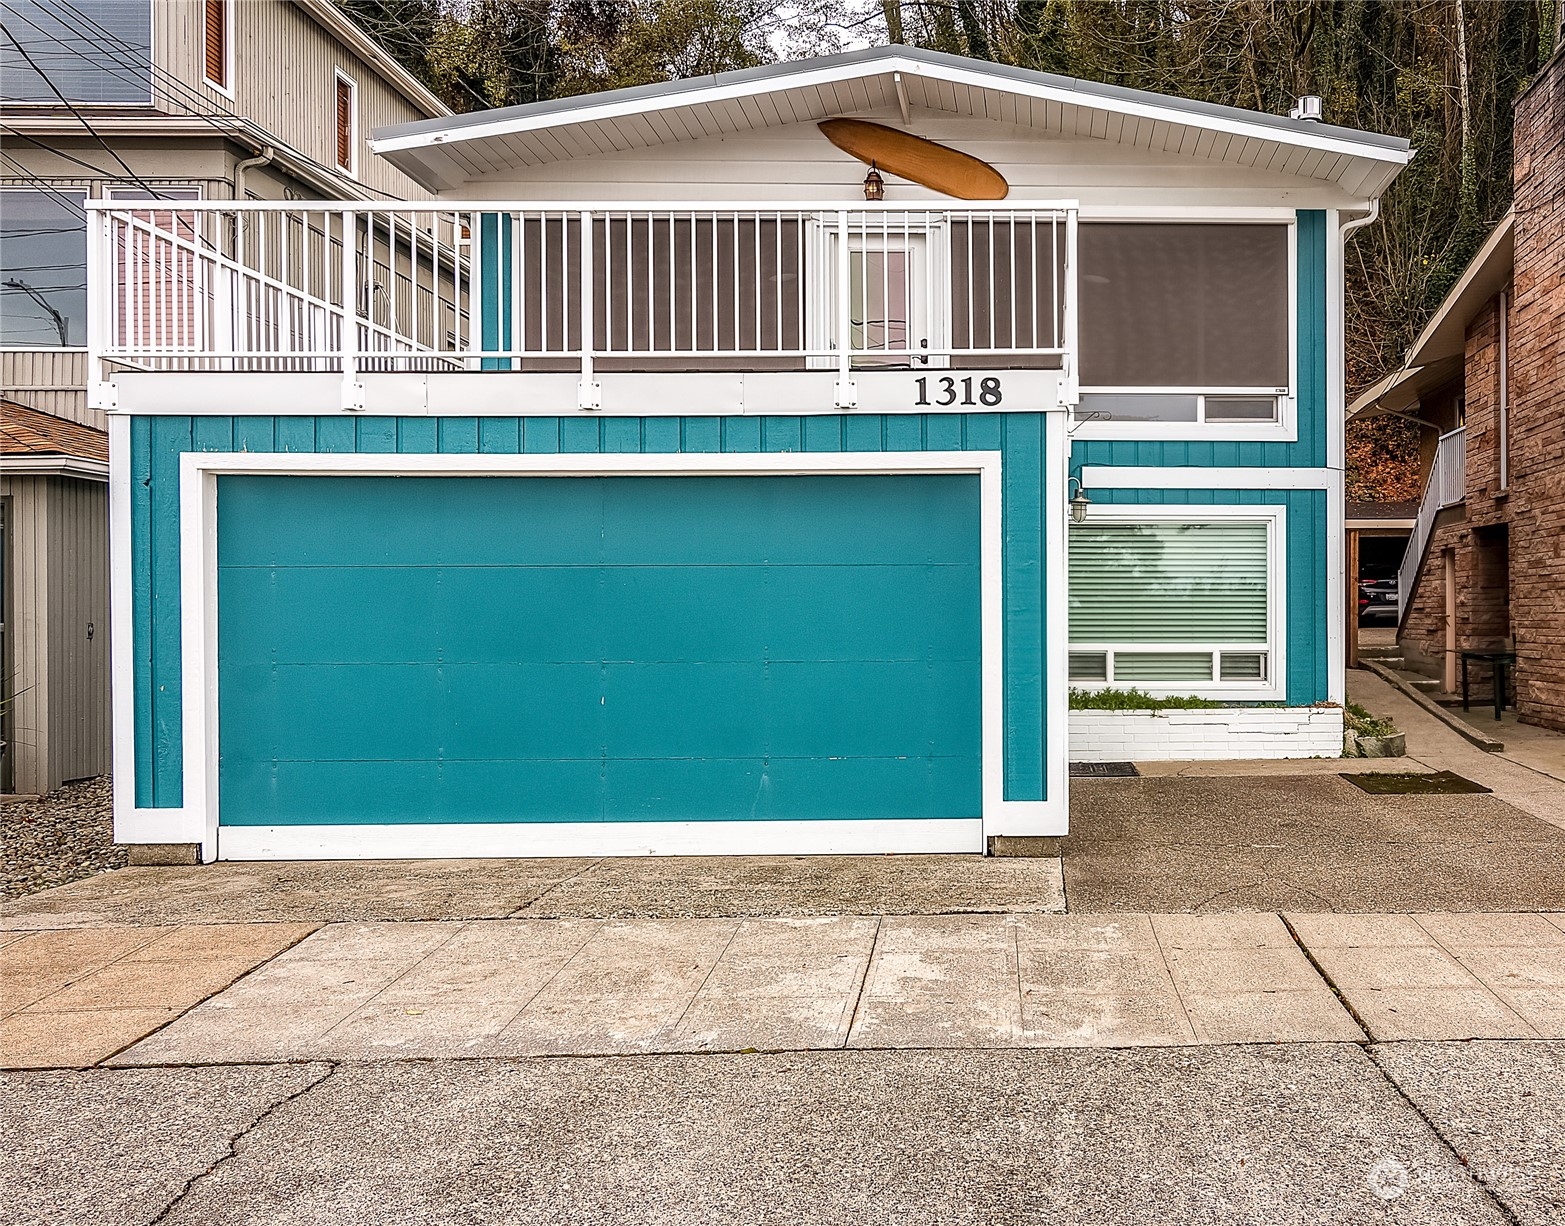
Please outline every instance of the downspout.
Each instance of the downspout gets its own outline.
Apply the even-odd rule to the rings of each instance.
[[[243,198],[244,175],[247,170],[260,166],[272,164],[275,156],[275,149],[269,145],[262,150],[260,155],[242,160],[235,165],[233,183],[233,197],[236,201]]]
[[[1358,560],[1357,535],[1350,541],[1343,539],[1344,553],[1351,556],[1351,568],[1348,555],[1339,559],[1339,564],[1343,564],[1343,576],[1347,590],[1344,594],[1346,606],[1343,611],[1345,620],[1343,664],[1346,669],[1358,668]],[[1339,226],[1340,244],[1339,266],[1343,283],[1344,295],[1342,310],[1345,323],[1346,305],[1346,242],[1355,231],[1376,221],[1379,213],[1379,197],[1370,199],[1364,216]],[[1346,492],[1345,441],[1346,421],[1342,423],[1344,452],[1342,459],[1344,466],[1342,474],[1344,497]],[[1399,625],[1406,597],[1399,591]],[[1346,358],[1344,337],[1343,363]],[[1351,584],[1346,582],[1350,577],[1351,570]]]

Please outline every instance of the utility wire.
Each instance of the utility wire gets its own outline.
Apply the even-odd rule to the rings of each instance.
[[[54,82],[52,78],[39,66],[26,49],[14,36],[4,22],[0,22],[0,30],[11,43],[22,58],[44,82],[83,127],[125,171],[130,178],[156,198],[162,198],[158,192],[138,176],[128,163],[111,147]]]
[[[109,54],[122,71],[118,75],[123,79],[140,80],[143,61],[124,58],[145,52],[108,30],[67,0],[52,0],[56,8],[46,7],[51,0],[36,0],[40,10],[79,36],[96,51]],[[154,63],[151,68],[154,79],[176,105],[181,106],[189,114],[204,121],[226,137],[232,137],[232,131],[214,117],[214,112],[238,122],[248,122],[229,109],[215,104],[181,80]],[[267,131],[267,141],[349,188],[345,195],[372,193],[388,200],[400,199],[396,195],[357,181],[339,170],[319,161],[290,143]],[[66,42],[61,44],[73,54],[96,65],[99,61]]]

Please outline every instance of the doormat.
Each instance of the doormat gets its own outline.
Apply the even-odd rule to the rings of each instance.
[[[1492,793],[1490,789],[1447,770],[1430,773],[1342,773],[1341,777],[1367,793],[1379,795],[1446,795]]]
[[[1069,771],[1071,777],[1097,778],[1108,777],[1136,777],[1140,774],[1131,762],[1117,762],[1091,763],[1079,762],[1070,764]]]

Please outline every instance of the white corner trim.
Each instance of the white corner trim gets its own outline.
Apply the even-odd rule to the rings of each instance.
[[[225,474],[282,474],[349,476],[399,475],[592,477],[619,474],[669,475],[900,474],[967,473],[980,476],[980,554],[982,685],[982,834],[1064,834],[1067,827],[1064,599],[1048,612],[1047,674],[1054,688],[1048,697],[1046,746],[1047,800],[1010,802],[1004,795],[1004,592],[1001,452],[919,452],[574,454],[542,455],[186,452],[180,456],[180,555],[181,561],[183,762],[186,823],[198,827],[204,858],[235,855],[235,827],[219,829],[216,604],[217,477]],[[1064,594],[1064,417],[1056,412],[1045,417],[1045,509],[1055,527],[1046,531],[1045,568],[1050,592]],[[134,751],[133,677],[127,663],[123,684],[116,673],[116,739]],[[116,660],[131,660],[128,569],[121,615],[116,618]],[[115,529],[129,538],[128,470]],[[126,841],[165,841],[144,836],[132,818],[125,830]],[[115,418],[117,430],[128,439],[129,420]],[[509,852],[493,849],[480,854],[551,854],[543,852]],[[712,823],[691,823],[693,830],[712,832]],[[302,855],[311,844],[298,844],[291,851]],[[433,827],[447,837],[454,827]]]
[[[220,858],[228,860],[320,860],[673,855],[731,855],[882,854],[890,848],[909,853],[971,853],[984,851],[984,822],[973,819],[662,822],[498,823],[371,825],[223,826],[219,842]]]
[[[1083,466],[1081,481],[1089,496],[1092,489],[1130,489],[1161,490],[1188,489],[1273,490],[1312,490],[1341,491],[1343,474],[1337,469],[1306,467],[1249,467],[1231,468],[1128,466]]]
[[[108,420],[110,458],[109,487],[110,517],[109,547],[110,561],[110,621],[112,748],[112,797],[114,841],[181,841],[142,837],[141,830],[148,824],[137,815],[136,800],[133,582],[131,528],[130,419],[111,415]]]

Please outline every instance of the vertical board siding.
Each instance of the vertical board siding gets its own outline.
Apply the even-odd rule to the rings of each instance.
[[[106,416],[103,411],[87,407],[85,387],[87,380],[88,356],[84,350],[54,349],[9,349],[0,351],[0,392],[21,404],[99,429],[106,429]]]
[[[1004,625],[1005,799],[1046,800],[1044,664],[1047,652],[1043,560],[1046,509],[1043,501],[1044,417],[1030,413],[756,418],[719,417],[421,418],[365,417],[194,418],[174,416],[133,419],[131,434],[134,679],[137,805],[152,809],[182,804],[178,456],[190,449],[341,453],[473,454],[483,452],[538,454],[818,452],[912,450],[986,450],[1003,452],[1002,552]]]
[[[70,478],[19,475],[0,478],[0,496],[7,499],[10,587],[7,632],[10,647],[3,690],[15,699],[9,723],[12,787],[20,793],[46,793],[69,781],[104,774],[109,768],[108,500],[106,483]]]

